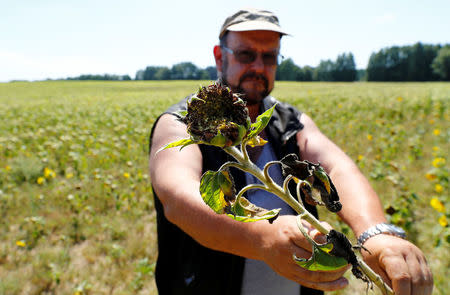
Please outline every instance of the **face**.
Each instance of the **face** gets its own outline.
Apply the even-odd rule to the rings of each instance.
[[[248,105],[257,104],[272,91],[274,84],[276,69],[277,65],[268,63],[263,60],[269,55],[278,54],[280,45],[280,34],[272,31],[255,31],[235,32],[229,31],[227,38],[226,47],[234,51],[234,54],[220,47],[216,47],[214,51],[216,60],[217,69],[222,72],[222,81],[226,84],[235,92],[245,94],[245,99]],[[253,62],[247,63],[240,62],[236,52],[243,53],[241,52],[252,51],[257,53],[256,59]]]

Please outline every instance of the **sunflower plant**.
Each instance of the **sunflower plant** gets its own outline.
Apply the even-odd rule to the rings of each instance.
[[[251,123],[244,100],[229,88],[217,82],[206,87],[202,87],[187,101],[187,110],[180,113],[180,121],[186,124],[189,137],[168,144],[159,150],[177,147],[183,148],[192,144],[203,144],[217,146],[233,157],[235,161],[226,162],[216,171],[208,171],[203,174],[200,184],[200,193],[205,203],[218,214],[224,214],[235,220],[243,222],[253,222],[265,220],[271,223],[277,218],[281,209],[275,208],[270,210],[254,205],[244,196],[245,192],[255,189],[265,190],[279,197],[298,213],[297,224],[299,229],[312,246],[312,256],[308,259],[297,258],[293,253],[293,258],[300,267],[313,271],[335,270],[351,264],[353,275],[370,285],[376,284],[384,294],[394,294],[391,288],[366,264],[355,253],[355,248],[364,248],[360,246],[353,246],[344,234],[335,230],[328,230],[310,213],[305,208],[302,199],[308,204],[325,206],[329,211],[336,213],[342,208],[337,191],[331,179],[320,164],[299,160],[296,154],[289,154],[279,161],[269,161],[261,171],[250,159],[246,147],[262,146],[267,142],[259,135],[269,122],[276,105],[259,115],[254,123]],[[249,184],[237,192],[229,168],[234,167],[251,174],[261,181],[261,184]],[[327,242],[323,244],[316,243],[302,226],[302,218],[326,236]],[[271,165],[280,165],[284,179],[282,186],[278,185],[269,175],[268,170]],[[291,193],[287,186],[293,181],[296,185],[296,199]]]

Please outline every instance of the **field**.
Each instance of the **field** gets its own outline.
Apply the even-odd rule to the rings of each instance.
[[[157,255],[155,217],[148,167],[148,135],[156,117],[171,104],[197,89],[200,84],[206,85],[209,81],[131,82],[49,82],[0,83],[0,259],[0,294],[157,294],[153,278],[154,264]],[[436,294],[445,295],[450,289],[449,226],[450,210],[448,181],[450,140],[450,83],[300,83],[278,82],[273,95],[283,101],[289,102],[310,115],[325,134],[338,144],[359,166],[381,197],[391,222],[407,228],[409,238],[425,252],[434,274]],[[351,286],[337,294],[365,294],[364,284],[351,278]],[[321,210],[322,219],[345,231],[347,227]]]

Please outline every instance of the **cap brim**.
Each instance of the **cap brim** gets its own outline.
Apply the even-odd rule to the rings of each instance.
[[[279,26],[264,21],[246,21],[248,22],[244,22],[232,25],[226,28],[226,30],[231,31],[244,31],[263,30],[272,31],[277,32],[283,35],[289,35],[288,33],[282,30]]]

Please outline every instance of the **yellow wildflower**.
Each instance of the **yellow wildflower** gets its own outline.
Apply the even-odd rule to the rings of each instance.
[[[403,100],[403,99],[400,95],[398,98],[397,96],[397,101],[400,102],[404,101]]]
[[[447,219],[445,215],[441,215],[443,216],[440,216],[438,220],[439,224],[443,227],[445,227],[449,224],[448,223]]]
[[[434,174],[429,172],[425,174],[425,176],[428,180],[432,181],[436,179],[438,177]]]
[[[12,168],[8,165],[6,165],[5,168],[6,171],[10,171],[11,169]]]
[[[437,193],[441,193],[443,192],[443,188],[441,184],[439,184],[439,183],[435,185],[435,190]]]
[[[443,213],[445,212],[445,207],[440,200],[436,197],[435,197],[431,199],[430,202],[431,207],[437,211]]]
[[[360,161],[364,159],[364,156],[362,155],[358,155],[358,159],[357,157],[358,161]]]
[[[45,182],[45,178],[43,177],[38,177],[37,182],[40,186],[41,185]]]
[[[445,158],[439,157],[435,158],[432,162],[432,165],[437,168],[444,166],[446,162]]]
[[[26,245],[26,243],[22,240],[18,240],[20,241],[16,241],[16,245],[20,247],[25,247]]]
[[[368,133],[367,138],[370,142],[373,138],[374,137],[370,134],[369,135]]]
[[[343,106],[340,102],[338,105],[338,108],[342,108]]]
[[[123,176],[126,178],[129,178],[130,176],[130,174],[126,172],[124,174],[123,172]]]
[[[73,173],[67,173],[66,176],[67,179],[69,179],[73,177]]]
[[[433,148],[433,152],[434,150],[436,152],[440,150],[441,149],[437,146],[433,146],[432,150]]]
[[[438,129],[434,129],[433,132],[433,134],[437,136],[440,135],[440,130]]]
[[[44,177],[47,178],[55,178],[56,175],[54,171],[49,168],[45,167],[47,168],[44,168]]]

